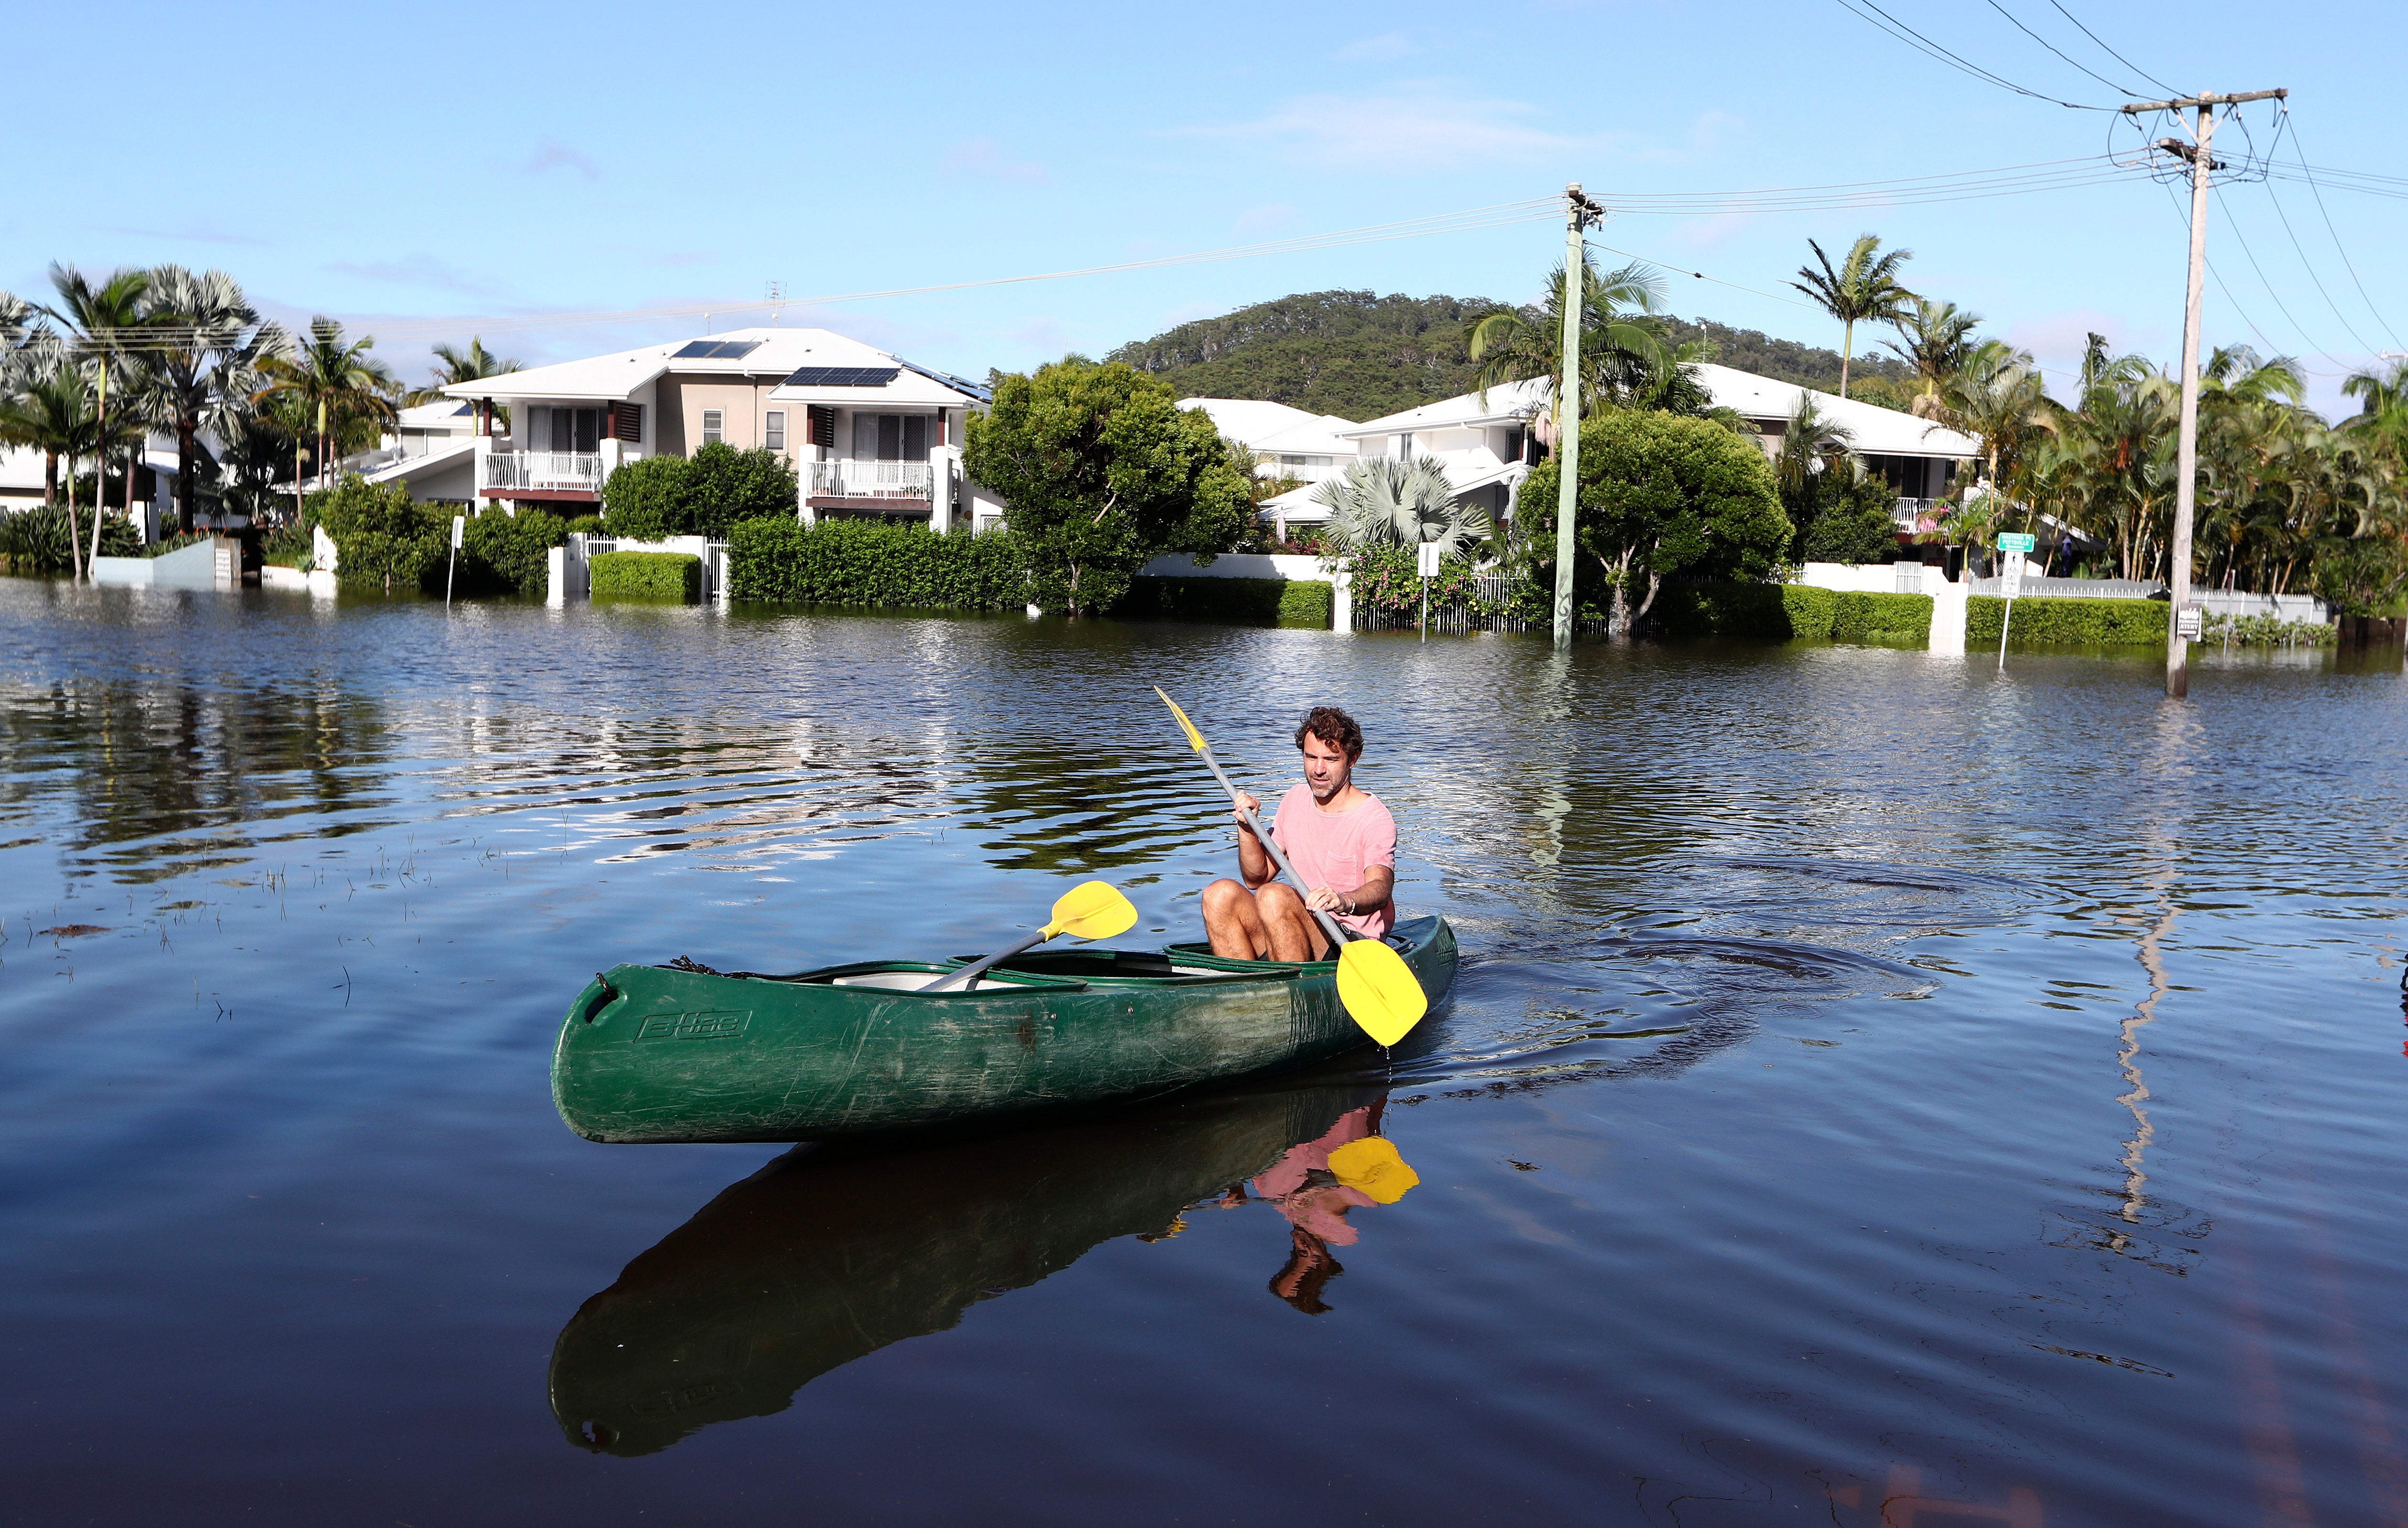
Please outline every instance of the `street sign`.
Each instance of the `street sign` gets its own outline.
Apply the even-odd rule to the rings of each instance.
[[[451,547],[455,550],[463,547],[464,541],[466,519],[462,516],[456,516],[452,519],[451,533]]]
[[[2200,638],[2202,621],[2202,607],[2196,604],[2186,604],[2177,613],[2177,634],[2186,640],[2197,640]]]
[[[1997,539],[1997,550],[2006,552],[2028,553],[2036,550],[2036,537],[2029,533],[2000,533]]]
[[[2020,549],[2010,549],[2003,551],[2001,561],[2001,595],[2010,600],[2019,597],[2020,586],[2026,570],[2025,550]]]
[[[1417,561],[1418,576],[1425,578],[1437,577],[1440,573],[1441,550],[1440,544],[1433,542],[1422,542],[1417,544]]]

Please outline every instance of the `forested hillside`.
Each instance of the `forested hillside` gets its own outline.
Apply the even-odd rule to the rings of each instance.
[[[1361,421],[1473,390],[1475,369],[1468,354],[1468,336],[1480,318],[1511,306],[1489,299],[1422,298],[1342,290],[1287,295],[1122,346],[1106,356],[1166,378],[1184,395],[1270,400]],[[1838,352],[1700,320],[1667,319],[1667,336],[1678,342],[1705,336],[1715,343],[1722,364],[1827,391],[1836,389],[1840,367]],[[1903,378],[1906,370],[1899,362],[1858,357],[1856,378]]]
[[[1469,392],[1473,369],[1466,352],[1469,332],[1481,317],[1510,305],[1486,300],[1376,294],[1365,290],[1291,294],[1216,318],[1185,323],[1150,339],[1124,345],[1106,357],[1163,377],[1185,395],[1272,400],[1312,411],[1362,421]]]

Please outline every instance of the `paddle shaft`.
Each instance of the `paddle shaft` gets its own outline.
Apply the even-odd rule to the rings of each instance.
[[[1008,959],[1047,940],[1052,935],[1041,928],[1007,949],[959,968],[920,990],[924,992],[938,991],[968,982],[999,962]]]
[[[1244,809],[1244,819],[1272,860],[1279,872],[1289,879],[1300,893],[1310,893],[1282,850],[1253,811]],[[1333,951],[1347,943],[1352,933],[1323,909],[1310,909],[1331,940]],[[1206,748],[1197,750],[1216,778],[1230,793],[1234,804],[1240,801],[1241,794]]]

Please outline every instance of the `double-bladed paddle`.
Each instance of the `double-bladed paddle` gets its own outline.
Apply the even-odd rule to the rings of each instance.
[[[1137,921],[1137,911],[1124,894],[1108,883],[1099,880],[1082,883],[1058,898],[1052,907],[1052,921],[1006,949],[954,970],[924,988],[922,992],[935,992],[968,982],[995,964],[1065,933],[1082,940],[1109,938],[1129,930]]]
[[[1427,999],[1418,980],[1398,953],[1385,943],[1355,935],[1324,910],[1311,909],[1338,952],[1338,993],[1350,1017],[1382,1046],[1392,1046],[1414,1026],[1426,1010]],[[1241,795],[1211,754],[1208,742],[1176,702],[1156,687],[1195,750],[1236,803]],[[1280,871],[1302,895],[1311,893],[1254,812],[1246,810],[1245,820]]]

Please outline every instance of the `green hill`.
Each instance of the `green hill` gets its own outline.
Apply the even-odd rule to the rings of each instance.
[[[1483,316],[1511,307],[1498,301],[1337,290],[1281,297],[1212,319],[1196,321],[1114,350],[1106,358],[1166,378],[1184,395],[1268,400],[1361,421],[1472,391],[1475,370],[1466,351],[1469,331]],[[1700,320],[1668,319],[1668,336],[1679,341],[1707,336],[1717,344],[1720,364],[1825,391],[1836,390],[1840,367],[1838,352]],[[1864,356],[1856,360],[1856,377],[1903,377],[1902,364]]]

